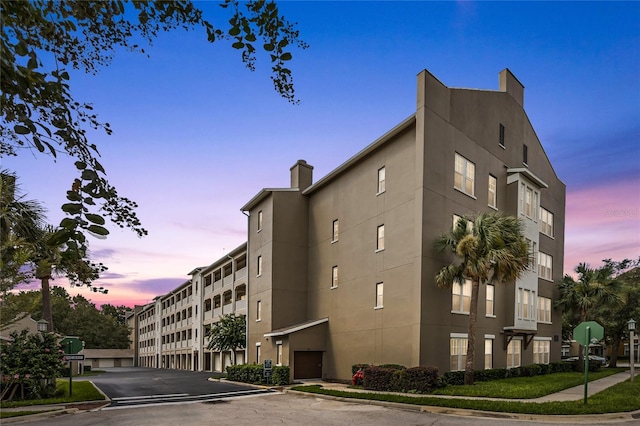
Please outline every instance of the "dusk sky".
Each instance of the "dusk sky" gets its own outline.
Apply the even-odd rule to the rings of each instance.
[[[150,234],[140,240],[132,231],[112,227],[107,240],[90,239],[92,258],[110,267],[95,284],[109,289],[108,296],[70,288],[61,278],[53,282],[100,304],[143,304],[183,283],[194,267],[208,265],[246,241],[247,219],[239,209],[264,187],[289,187],[289,168],[300,158],[313,165],[315,182],[416,111],[416,74],[426,68],[447,86],[498,90],[498,72],[508,67],[525,86],[524,108],[557,173],[567,187],[564,272],[570,272],[580,261],[599,267],[603,258],[619,259],[640,257],[640,2],[279,2],[281,11],[291,22],[297,22],[301,37],[311,46],[306,50],[294,50],[291,64],[299,105],[291,105],[272,89],[269,62],[261,61],[253,73],[244,68],[239,55],[226,41],[209,44],[203,31],[163,33],[145,55],[120,51],[111,66],[94,75],[72,73],[72,88],[77,100],[91,102],[102,121],[112,124],[113,136],[95,132],[91,140],[98,145],[110,180],[122,195],[139,202],[138,214]],[[49,211],[49,222],[57,224],[63,216],[59,208],[76,172],[71,161],[23,153],[18,159],[4,158],[1,167],[16,171],[27,198],[43,200]],[[215,2],[198,2],[212,21],[220,14]]]

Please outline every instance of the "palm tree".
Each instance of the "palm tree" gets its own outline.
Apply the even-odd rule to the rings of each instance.
[[[455,260],[437,272],[435,279],[438,286],[449,287],[456,283],[462,284],[467,279],[472,281],[472,288],[469,315],[468,342],[465,369],[465,384],[474,384],[475,341],[476,337],[479,287],[481,283],[514,281],[527,269],[530,262],[529,246],[523,235],[523,225],[517,217],[503,215],[496,213],[480,213],[475,218],[465,217],[458,221],[449,233],[441,236],[436,243],[437,250],[441,252],[449,252],[455,255]]]
[[[577,273],[578,281],[568,275],[564,277],[562,283],[558,286],[559,296],[555,303],[555,309],[561,309],[568,317],[575,316],[581,323],[593,318],[591,314],[599,307],[606,305],[615,305],[621,302],[619,292],[620,284],[612,278],[613,269],[606,266],[595,270],[585,263],[581,263],[573,270]],[[584,365],[584,348],[581,344],[579,348],[579,359],[578,368],[582,369]]]
[[[32,276],[24,270],[23,266],[29,262],[34,246],[39,238],[41,229],[45,219],[45,209],[39,202],[32,200],[25,200],[19,188],[15,174],[3,168],[0,172],[0,247],[1,251],[0,260],[0,290],[4,293],[17,285],[28,281]]]

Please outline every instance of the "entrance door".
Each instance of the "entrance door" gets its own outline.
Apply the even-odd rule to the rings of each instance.
[[[322,351],[294,351],[294,379],[303,379],[322,378]]]

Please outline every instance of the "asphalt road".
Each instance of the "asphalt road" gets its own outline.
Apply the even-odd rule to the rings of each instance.
[[[199,402],[174,405],[142,406],[65,415],[28,422],[33,425],[60,426],[154,426],[225,425],[242,426],[299,425],[310,426],[321,425],[336,426],[340,425],[359,426],[384,425],[483,426],[510,426],[516,424],[524,426],[542,426],[562,424],[566,425],[575,423],[557,422],[551,418],[547,421],[520,420],[499,418],[500,414],[489,417],[461,416],[437,414],[359,403],[354,403],[323,399],[313,396],[300,396],[292,394],[272,393],[258,396],[221,400],[211,403]],[[585,418],[585,422],[580,422],[591,426],[613,424]],[[637,420],[615,422],[616,426],[637,424]]]
[[[204,401],[237,396],[246,396],[270,391],[237,384],[217,381],[208,381],[212,373],[162,369],[140,368],[121,368],[107,369],[103,375],[89,377],[91,381],[112,400],[110,408],[147,404],[172,403],[192,401]]]

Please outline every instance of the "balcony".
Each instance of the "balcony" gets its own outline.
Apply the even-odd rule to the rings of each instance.
[[[228,305],[224,305],[222,309],[222,313],[223,315],[227,315],[232,313],[234,312],[233,308],[233,304],[226,304]]]
[[[231,285],[233,282],[233,274],[231,274],[223,278],[223,286]]]
[[[247,276],[247,267],[245,267],[236,271],[236,281]]]
[[[236,303],[236,308],[235,310],[237,314],[237,312],[246,310],[246,300],[237,300]]]
[[[206,311],[204,314],[204,318],[202,319],[207,320],[213,319],[212,318],[212,311]],[[214,311],[215,313],[215,310]]]
[[[214,282],[213,287],[214,285],[214,290],[221,289],[222,287],[222,282],[223,284],[222,280],[217,280],[219,281]]]
[[[215,308],[213,311],[213,318],[215,318],[219,317],[222,313],[223,309],[221,308]]]

